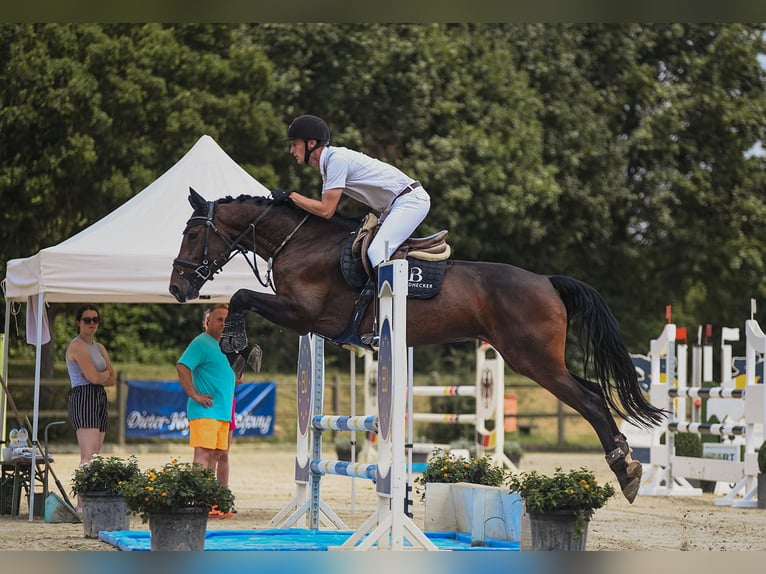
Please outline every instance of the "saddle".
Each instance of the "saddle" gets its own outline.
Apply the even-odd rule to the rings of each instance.
[[[429,298],[434,296],[440,288],[447,260],[452,252],[446,241],[448,230],[443,230],[429,236],[420,238],[409,238],[392,254],[391,259],[407,259],[411,269],[408,290],[408,296],[412,298]],[[341,249],[340,262],[344,277],[349,285],[358,289],[364,286],[368,278],[373,277],[373,268],[367,256],[367,249],[380,227],[377,216],[369,213]]]

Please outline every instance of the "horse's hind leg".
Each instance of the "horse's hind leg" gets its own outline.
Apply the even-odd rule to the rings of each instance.
[[[606,461],[617,477],[624,495],[629,502],[633,502],[639,489],[642,475],[642,467],[640,462],[632,460],[630,454],[631,450],[624,435],[619,430],[602,394],[602,389],[595,383],[573,374],[569,373],[588,397],[597,397],[600,402],[603,415],[609,425],[611,440],[606,442],[599,435],[606,454]],[[595,425],[591,421],[591,425],[596,429]]]
[[[625,437],[620,432],[606,404],[600,388],[596,384],[569,373],[562,361],[557,361],[554,353],[543,357],[538,358],[534,365],[548,365],[544,368],[528,369],[515,367],[517,371],[533,380],[584,417],[595,431],[604,450],[607,462],[615,475],[625,498],[632,503],[637,495],[641,480],[642,468],[640,462],[630,460],[630,451]],[[558,364],[559,368],[551,367]]]

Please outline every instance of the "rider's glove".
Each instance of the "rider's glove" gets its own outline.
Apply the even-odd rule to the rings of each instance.
[[[287,202],[289,199],[290,192],[280,188],[272,190],[271,195],[272,199],[275,203],[279,203],[279,204]]]

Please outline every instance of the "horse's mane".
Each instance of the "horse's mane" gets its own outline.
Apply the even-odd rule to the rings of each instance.
[[[254,196],[242,194],[235,198],[231,196],[226,196],[217,200],[217,204],[232,204],[230,203],[246,204],[250,203],[260,205],[273,202],[273,200],[265,196]],[[344,228],[355,228],[359,226],[363,218],[361,217],[351,217],[342,215],[336,212],[329,221]],[[305,213],[305,211],[298,207],[291,201],[287,201],[279,206],[291,209],[297,212]],[[310,217],[318,217],[313,215]]]

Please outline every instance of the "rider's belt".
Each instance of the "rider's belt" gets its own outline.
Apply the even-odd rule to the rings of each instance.
[[[412,191],[417,188],[421,187],[421,183],[418,181],[414,181],[414,182],[406,187],[397,195],[395,199],[397,199],[402,196]]]

